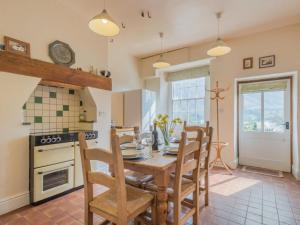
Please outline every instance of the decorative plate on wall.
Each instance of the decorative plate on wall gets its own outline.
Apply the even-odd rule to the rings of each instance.
[[[58,41],[55,41],[50,44],[49,45],[49,55],[51,59],[52,59],[54,63],[63,65],[68,66],[70,66],[74,64],[75,62],[75,54],[74,52],[69,45],[63,42],[56,40]]]

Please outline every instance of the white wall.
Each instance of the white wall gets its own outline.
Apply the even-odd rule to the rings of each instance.
[[[40,80],[39,78],[27,77],[8,73],[0,72],[0,125],[0,189],[0,215],[29,203],[29,134],[30,126],[22,126],[23,118],[22,107],[33,91]]]
[[[84,0],[78,0],[73,3],[71,1],[45,0],[41,1],[37,0],[28,0],[24,1],[14,0],[1,0],[0,26],[0,44],[2,41],[2,37],[5,35],[27,42],[31,43],[31,57],[51,62],[51,60],[48,55],[48,44],[56,40],[59,40],[68,43],[75,52],[76,62],[72,67],[75,68],[80,67],[85,71],[89,71],[91,65],[99,70],[106,69],[108,65],[112,73],[113,91],[119,91],[137,89],[142,87],[142,83],[138,73],[138,64],[137,59],[130,55],[126,49],[127,46],[122,46],[121,52],[113,43],[109,45],[109,53],[108,48],[107,39],[92,32],[88,27],[88,20],[94,15],[84,12],[79,12],[67,4],[75,4],[84,5],[89,3]]]
[[[231,53],[225,56],[217,58],[211,62],[210,70],[211,80],[211,87],[215,86],[215,81],[218,80],[221,87],[230,87],[229,91],[225,94],[225,100],[220,105],[220,119],[221,139],[230,143],[229,147],[223,152],[224,158],[227,162],[234,166],[236,161],[234,151],[234,80],[237,78],[292,71],[300,71],[300,65],[299,61],[300,55],[300,47],[299,43],[300,37],[300,24],[269,31],[227,41],[232,49]],[[189,47],[189,57],[187,60],[191,61],[209,58],[206,54],[207,49],[212,45],[210,44],[205,44],[203,45],[197,45]],[[258,57],[271,55],[276,54],[276,66],[271,68],[259,69],[258,66]],[[247,57],[254,57],[254,69],[243,70],[242,60]],[[211,123],[215,128],[215,105],[211,103]],[[299,168],[299,154],[296,155],[294,172],[300,177]],[[147,72],[152,65],[150,61],[147,63],[143,62],[142,65],[148,67],[148,69],[142,69]],[[151,87],[150,80],[146,80],[146,85]],[[300,92],[298,90],[298,97],[300,96]],[[300,137],[298,135],[298,142],[300,141]],[[298,110],[299,113],[299,104],[297,104]],[[180,63],[186,62],[185,60]]]

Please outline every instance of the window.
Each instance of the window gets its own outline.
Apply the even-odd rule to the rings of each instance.
[[[187,121],[188,125],[204,124],[206,119],[205,116],[205,106],[206,102],[205,98],[206,94],[206,77],[200,77],[202,78],[188,79],[186,80],[172,81],[171,85],[172,91],[171,99],[172,101],[172,110],[173,118],[179,117],[183,120]]]

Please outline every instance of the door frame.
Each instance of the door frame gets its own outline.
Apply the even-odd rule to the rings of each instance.
[[[235,106],[234,113],[234,144],[234,150],[236,165],[238,165],[239,155],[239,122],[240,124],[239,117],[239,85],[245,83],[252,83],[256,82],[265,81],[285,79],[290,79],[290,143],[291,165],[291,170],[293,174],[296,178],[300,179],[300,172],[297,158],[298,156],[298,148],[297,125],[297,110],[298,82],[298,71],[292,71],[290,72],[278,73],[274,74],[262,75],[249,76],[244,78],[236,78],[234,82],[234,108]]]

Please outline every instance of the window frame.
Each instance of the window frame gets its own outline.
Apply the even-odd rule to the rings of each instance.
[[[210,93],[209,91],[205,91],[205,95],[204,98],[190,98],[177,100],[177,101],[197,99],[203,99],[204,101],[204,124],[196,124],[199,125],[204,125],[206,121],[209,121],[210,113]],[[169,81],[168,84],[168,108],[169,114],[172,119],[174,119],[173,104],[173,87],[172,82],[175,82],[173,81]],[[204,78],[205,80],[205,90],[211,89],[210,88],[210,77],[208,76],[204,76],[206,77],[197,77],[200,78]],[[196,79],[198,78],[194,78],[192,79]],[[185,80],[184,78],[182,81]],[[190,79],[185,79],[188,80]]]

